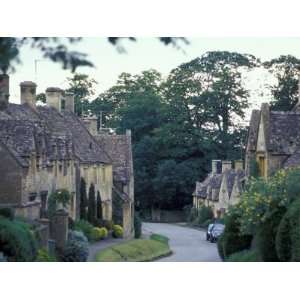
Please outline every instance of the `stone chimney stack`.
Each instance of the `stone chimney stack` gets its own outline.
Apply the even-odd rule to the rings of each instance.
[[[9,97],[9,76],[6,74],[0,74],[0,110],[3,110],[7,108]]]
[[[66,92],[65,95],[65,109],[66,111],[70,111],[74,113],[75,109],[75,105],[74,94],[72,93]]]
[[[60,112],[61,112],[62,93],[63,92],[60,88],[54,87],[50,87],[46,89],[46,103],[50,106],[56,109]]]
[[[20,83],[21,95],[21,104],[25,104],[26,103],[32,107],[35,108],[36,106],[36,89],[37,85],[33,82],[29,81],[25,81]]]
[[[221,164],[221,160],[212,160],[211,165],[211,167],[212,171],[211,169],[212,174],[219,174],[221,170],[220,171],[221,167],[220,169]]]
[[[243,167],[243,160],[235,160],[234,165],[234,167],[236,171],[245,169]]]
[[[222,173],[226,171],[227,170],[233,169],[232,168],[232,162],[227,160],[223,161],[222,162]]]
[[[84,123],[86,127],[90,133],[90,134],[95,135],[99,134],[98,133],[97,126],[97,117],[93,115],[94,116],[87,116],[83,118],[82,119],[82,120]]]

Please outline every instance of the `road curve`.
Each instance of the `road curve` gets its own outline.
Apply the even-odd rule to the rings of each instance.
[[[206,241],[205,236],[205,232],[191,228],[180,226],[175,224],[157,223],[143,223],[143,234],[149,235],[153,233],[161,234],[169,238],[169,244],[173,252],[171,256],[160,259],[159,261],[174,262],[214,262],[221,261],[219,257],[216,245]]]

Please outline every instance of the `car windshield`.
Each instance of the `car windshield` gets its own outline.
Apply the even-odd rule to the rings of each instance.
[[[224,230],[225,226],[222,224],[216,224],[213,229],[215,231],[220,231]]]

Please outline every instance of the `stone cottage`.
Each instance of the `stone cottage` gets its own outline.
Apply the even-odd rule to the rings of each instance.
[[[95,186],[95,192],[99,192],[101,196],[104,220],[112,220],[113,163],[112,159],[96,139],[89,131],[81,119],[74,114],[74,95],[64,93],[60,88],[47,88],[46,93],[46,106],[36,106],[36,84],[32,82],[24,82],[20,83],[21,91],[21,105],[9,103],[9,76],[0,74],[0,172],[2,176],[0,180],[0,207],[14,207],[17,214],[34,220],[46,216],[48,196],[54,191],[62,188],[66,189],[71,193],[72,197],[69,209],[69,215],[75,220],[79,215],[79,198],[80,178],[84,178],[88,189],[92,182]]]
[[[203,182],[196,182],[196,188],[193,195],[193,207],[198,210],[204,205],[212,208],[214,213],[215,217],[220,217],[225,213],[229,206],[236,204],[239,201],[243,186],[243,182],[245,178],[245,174],[243,168],[243,161],[235,161],[233,170],[232,166],[232,162],[228,161],[212,160],[212,171],[208,175]]]
[[[112,159],[113,171],[113,207],[114,209],[113,213],[114,219],[120,220],[119,223],[123,224],[124,232],[125,236],[132,236],[134,233],[134,228],[133,224],[134,220],[134,182],[133,163],[132,154],[131,131],[127,130],[125,135],[118,135],[108,128],[101,128],[98,132],[97,127],[97,118],[94,116],[84,117],[84,122],[89,131],[99,143]]]
[[[251,175],[251,169],[255,163],[258,168],[259,175],[267,178],[279,169],[293,167],[300,165],[300,116],[299,105],[297,105],[293,111],[283,112],[270,110],[269,104],[263,103],[260,110],[254,110],[252,113],[248,134],[248,138],[246,150],[246,172],[247,176]]]

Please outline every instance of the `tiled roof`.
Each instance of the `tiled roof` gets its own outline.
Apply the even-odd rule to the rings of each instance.
[[[111,158],[113,163],[113,172],[114,180],[123,182],[127,182],[129,181],[133,171],[132,169],[133,167],[132,154],[131,137],[127,135],[116,135],[104,134],[100,134],[95,137],[100,144]]]

